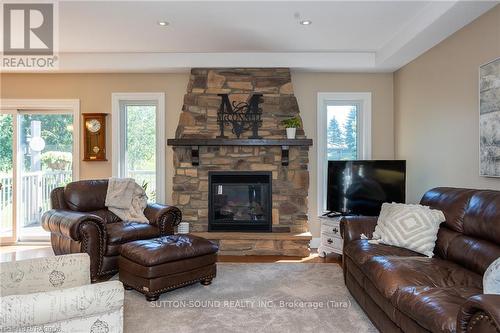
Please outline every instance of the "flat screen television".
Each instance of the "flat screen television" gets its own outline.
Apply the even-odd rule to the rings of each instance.
[[[356,160],[354,161],[328,161],[327,210],[334,212],[338,212],[347,215],[361,215],[374,216],[379,215],[382,203],[389,202],[405,203],[406,161],[402,160]]]

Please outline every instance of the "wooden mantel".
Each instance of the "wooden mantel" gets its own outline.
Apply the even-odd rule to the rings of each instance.
[[[313,142],[312,139],[245,139],[209,138],[202,139],[200,138],[194,138],[190,139],[167,139],[167,145],[172,146],[180,146],[191,147],[192,165],[196,166],[199,165],[199,146],[280,146],[282,151],[281,161],[283,166],[287,166],[289,162],[289,146],[312,146]]]

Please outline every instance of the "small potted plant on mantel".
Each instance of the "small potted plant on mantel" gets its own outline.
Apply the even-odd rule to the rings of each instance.
[[[301,121],[299,117],[294,117],[282,121],[282,123],[285,127],[286,129],[287,139],[295,139],[296,135],[296,129],[300,127],[301,125]]]

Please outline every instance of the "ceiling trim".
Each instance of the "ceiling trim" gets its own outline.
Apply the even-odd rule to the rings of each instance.
[[[194,67],[209,67],[213,68],[234,67],[284,67],[322,71],[367,71],[374,70],[375,62],[375,52],[295,52],[285,53],[279,52],[259,53],[67,53],[59,54],[59,69],[55,70],[48,69],[44,72],[70,73],[75,72],[100,73],[131,72],[184,72]],[[5,72],[26,72],[25,70],[5,69]]]
[[[376,58],[376,66],[382,68],[396,70],[407,64],[463,27],[489,10],[497,5],[500,1],[480,1],[476,2],[462,1],[436,1],[429,4],[421,11],[409,22],[388,42],[383,47],[377,51]]]

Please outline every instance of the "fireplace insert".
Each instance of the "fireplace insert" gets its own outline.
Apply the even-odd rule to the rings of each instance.
[[[271,216],[272,204],[272,172],[228,172],[210,171],[209,176],[209,218],[208,231],[237,231],[270,232],[272,229],[272,220]]]

